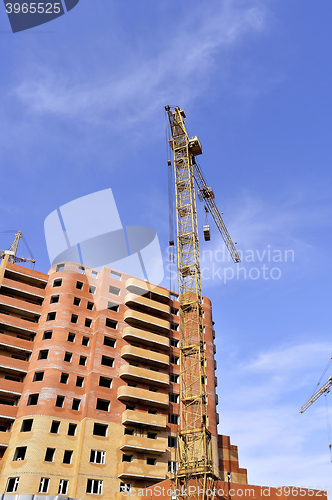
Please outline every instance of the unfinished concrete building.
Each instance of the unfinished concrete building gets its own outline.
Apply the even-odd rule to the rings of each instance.
[[[0,491],[10,498],[14,495],[24,495],[72,498],[85,500],[93,496],[111,499],[123,496],[120,490],[144,488],[171,478],[175,469],[179,389],[178,306],[177,295],[168,290],[105,267],[98,271],[70,262],[58,263],[46,274],[2,261],[0,269],[0,438],[1,466]],[[204,313],[208,410],[208,427],[212,434],[216,473],[225,481],[247,485],[247,470],[239,468],[237,449],[226,436],[217,436],[218,421],[216,388],[215,335],[210,299],[204,298]]]

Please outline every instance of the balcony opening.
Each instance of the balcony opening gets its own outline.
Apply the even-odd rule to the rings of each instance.
[[[133,460],[133,455],[123,454],[122,457],[122,462],[132,462]]]
[[[4,379],[13,381],[18,382],[22,382],[22,379],[19,377],[17,377],[9,375],[5,375],[4,378]]]
[[[150,439],[157,439],[157,433],[153,433],[149,432],[147,434],[147,438]]]
[[[0,404],[8,405],[13,406],[15,406],[16,400],[14,399],[4,398],[0,397]]]

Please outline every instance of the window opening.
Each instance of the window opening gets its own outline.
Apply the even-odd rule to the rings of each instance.
[[[60,425],[60,421],[52,421],[50,432],[51,433],[58,434],[59,432]]]
[[[73,423],[69,423],[68,428],[68,435],[70,436],[74,436],[76,435],[77,425],[78,424]]]
[[[33,419],[25,419],[27,420],[23,420],[21,427],[20,433],[21,432],[27,432],[31,431],[33,423]]]
[[[44,376],[44,371],[38,371],[40,372],[35,372],[33,380],[33,382],[38,381],[42,381]]]
[[[53,462],[55,453],[55,448],[47,448],[46,451],[44,460],[48,462]]]
[[[52,338],[52,330],[46,330],[48,331],[44,331],[43,336],[43,340],[50,339]]]

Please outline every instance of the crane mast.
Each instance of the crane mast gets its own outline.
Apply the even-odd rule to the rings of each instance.
[[[8,250],[0,250],[0,288],[2,283],[6,267],[8,262],[13,264],[17,263],[21,263],[28,262],[35,263],[35,259],[31,258],[25,258],[17,256],[18,245],[20,240],[23,236],[21,231],[18,231],[15,235],[15,239]]]
[[[191,487],[191,493],[187,495],[194,499],[204,500],[214,497],[213,491],[215,482],[219,479],[215,474],[212,453],[211,433],[208,428],[207,421],[206,361],[205,352],[200,262],[195,190],[195,180],[199,188],[199,195],[204,200],[209,199],[208,205],[234,261],[239,262],[240,260],[213,200],[212,189],[207,187],[203,177],[195,160],[195,156],[202,153],[201,145],[197,137],[189,138],[184,124],[185,112],[178,107],[165,106],[169,121],[171,133],[169,141],[174,157],[174,167],[176,206],[178,273],[179,296],[180,370],[180,418],[177,445],[177,468],[175,479],[178,500],[188,496],[182,492]]]

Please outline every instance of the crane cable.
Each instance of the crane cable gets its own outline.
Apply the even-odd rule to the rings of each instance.
[[[329,413],[329,409],[327,395],[325,392],[324,396],[325,396],[324,402],[325,400],[326,419],[327,423],[328,443],[330,454],[330,460],[332,463],[332,438],[330,420]],[[332,362],[332,357],[331,357],[326,366],[324,370],[309,399],[311,399],[316,392],[317,392],[318,388],[321,384],[321,382],[323,378],[328,370]]]
[[[169,274],[169,289],[175,291],[175,281],[176,273],[174,272],[175,252],[174,212],[175,212],[174,193],[174,184],[173,171],[171,159],[170,142],[169,144],[170,135],[169,131],[168,122],[167,112],[165,112],[165,127],[166,149],[166,153],[168,172],[168,199],[169,221],[169,257],[168,255],[169,262],[168,266]]]
[[[330,454],[330,460],[332,463],[332,445],[331,428],[329,414],[329,408],[328,403],[327,394],[325,394],[325,406],[327,422],[328,441],[328,443]]]
[[[329,368],[332,362],[332,356],[327,364],[326,368],[324,369],[323,373],[315,387],[312,393],[308,399],[311,399],[316,392],[317,392],[318,388],[320,385],[321,381],[325,375]]]
[[[175,219],[174,215],[175,211],[174,192],[174,175],[171,157],[170,145],[169,141],[170,137],[167,112],[165,112],[165,127],[166,149],[166,153],[168,173],[168,198],[169,220],[169,262],[168,266],[169,274],[169,291],[175,291],[176,279],[176,273],[174,272],[175,256],[175,232],[174,228],[175,224]],[[174,479],[177,471],[177,446],[175,446],[174,461],[174,468],[172,465],[170,471],[171,483],[174,487],[170,489],[175,489],[175,483]],[[176,425],[176,443],[178,442],[179,418]],[[170,324],[172,321],[171,309],[170,311]],[[171,463],[172,461],[172,455],[171,457]]]

